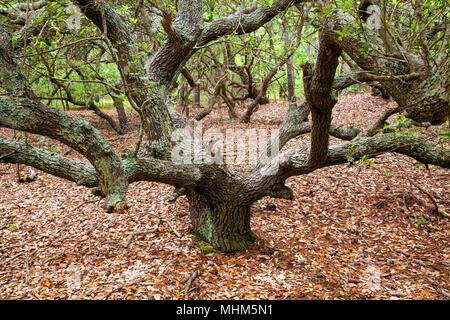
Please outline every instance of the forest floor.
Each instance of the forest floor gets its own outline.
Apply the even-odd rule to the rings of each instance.
[[[414,166],[416,161],[400,155],[386,154],[367,162],[324,168],[307,175],[290,178],[287,183],[294,191],[295,201],[289,201],[264,198],[252,206],[252,228],[257,238],[255,245],[247,251],[231,254],[216,252],[205,254],[199,246],[198,241],[190,232],[188,201],[182,196],[174,203],[168,203],[173,187],[157,183],[141,182],[131,184],[128,193],[129,212],[122,214],[107,214],[102,209],[103,200],[92,195],[89,189],[41,172],[33,183],[17,183],[16,165],[0,164],[0,299],[185,299],[186,288],[194,271],[199,273],[186,294],[191,299],[450,299],[450,219],[432,214],[431,200],[409,181],[408,177],[432,195],[442,211],[450,213],[449,171],[432,165],[427,168]],[[363,93],[342,96],[333,113],[333,124],[368,128],[373,121],[395,103]],[[226,108],[218,108],[205,119],[205,128],[275,128],[287,109],[287,104],[274,102],[260,107],[249,125],[229,118]],[[70,111],[97,126],[117,151],[133,150],[138,133],[137,116],[129,111],[133,131],[119,139],[102,120],[89,111]],[[46,146],[60,153],[66,152],[69,147],[31,135],[28,141],[35,146]],[[136,236],[127,249],[124,245],[131,233],[152,228],[162,217],[171,224],[161,224],[158,232]],[[421,133],[433,139],[444,132],[438,127],[433,127]],[[288,147],[308,143],[309,136],[305,135],[290,142]],[[13,137],[12,130],[0,129],[0,135]],[[67,157],[79,157],[73,150]],[[21,165],[22,175],[29,169]],[[332,145],[341,142],[332,138]],[[114,110],[106,110],[115,116]]]

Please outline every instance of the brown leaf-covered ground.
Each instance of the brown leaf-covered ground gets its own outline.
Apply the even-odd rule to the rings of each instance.
[[[199,273],[188,293],[190,299],[450,299],[449,219],[432,215],[432,205],[428,197],[409,182],[407,176],[432,195],[442,210],[450,214],[449,171],[435,166],[414,168],[415,161],[403,156],[386,154],[364,164],[344,165],[318,170],[314,173],[289,179],[288,184],[295,192],[295,201],[288,201],[265,198],[253,205],[252,227],[257,237],[254,247],[244,252],[229,254],[214,252],[205,255],[189,231],[190,225],[187,200],[181,196],[174,205],[167,202],[173,188],[164,184],[141,182],[132,184],[128,191],[129,211],[125,214],[107,214],[101,208],[103,200],[92,195],[88,189],[41,172],[35,182],[17,183],[16,165],[0,164],[0,299],[183,299],[188,280],[196,269]],[[364,94],[342,96],[334,111],[333,124],[366,128],[393,103]],[[218,109],[205,119],[206,127],[233,128],[255,127],[276,128],[273,123],[282,119],[287,104],[274,102],[261,107],[249,126],[230,120],[226,109]],[[111,144],[119,151],[132,150],[138,134],[137,117],[129,112],[135,130],[124,138],[112,140]],[[91,121],[109,140],[116,137],[106,124],[88,111],[72,111],[77,115]],[[165,218],[182,237],[177,236],[166,223],[161,224],[159,232],[136,236],[128,248],[123,247],[131,233],[151,229],[160,218]],[[37,146],[60,144],[31,135],[30,143]],[[306,144],[310,138],[306,135],[289,143],[290,147]],[[436,137],[440,129],[435,126],[423,133],[431,138]],[[13,137],[12,130],[1,129],[0,134]],[[62,145],[57,152],[64,153],[69,149]],[[28,169],[21,165],[22,175],[27,175]],[[74,151],[68,157],[78,157]]]

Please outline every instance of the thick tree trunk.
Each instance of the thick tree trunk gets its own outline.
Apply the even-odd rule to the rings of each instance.
[[[250,227],[250,205],[241,205],[237,199],[231,199],[224,194],[222,199],[214,199],[208,198],[194,191],[189,191],[187,195],[190,205],[190,211],[192,227],[192,233],[202,237],[213,246],[217,249],[224,252],[241,251],[247,249],[254,241],[254,236]]]

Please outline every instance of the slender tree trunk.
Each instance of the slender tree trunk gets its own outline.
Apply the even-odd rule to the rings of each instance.
[[[131,131],[131,129],[128,123],[128,120],[125,111],[123,103],[118,103],[116,106],[116,111],[118,116],[120,129],[123,133],[127,133],[127,132]]]
[[[186,117],[189,117],[189,107],[186,101],[187,99],[187,92],[186,85],[184,84],[182,84],[179,90],[178,104],[178,108],[181,112],[181,113],[186,115]]]
[[[295,100],[295,82],[293,64],[293,56],[291,56],[287,59],[286,63],[287,81],[288,97],[288,101],[290,102],[294,102]],[[284,38],[285,46],[289,47],[291,44],[289,40],[288,26],[284,24],[283,25]]]
[[[290,102],[294,102],[296,98],[295,93],[295,81],[293,67],[293,57],[290,57],[287,62],[286,65],[287,74],[288,90],[288,101]]]
[[[193,106],[198,107],[200,106],[200,86],[198,83],[194,86],[193,91]]]

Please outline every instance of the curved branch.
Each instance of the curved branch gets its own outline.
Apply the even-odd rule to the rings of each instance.
[[[267,6],[244,8],[226,17],[217,19],[207,24],[204,28],[200,36],[197,46],[200,47],[223,36],[234,34],[238,35],[252,32],[256,30],[272,19],[277,15],[292,6],[303,2],[303,0],[279,0],[274,2],[271,6]]]
[[[99,180],[98,175],[94,167],[87,163],[73,159],[69,159],[54,153],[30,146],[28,146],[18,141],[0,136],[0,163],[18,163],[27,165],[58,177],[63,178],[76,183],[80,185],[92,188],[99,186]],[[127,179],[130,183],[138,181],[151,181],[164,183],[176,186],[193,185],[201,180],[202,174],[199,168],[195,165],[179,165],[171,162],[149,158],[135,158],[131,155],[128,155],[121,160],[121,164],[126,174]]]
[[[364,156],[372,158],[385,153],[391,152],[406,155],[424,164],[433,164],[445,168],[450,168],[450,149],[422,138],[417,138],[405,136],[397,136],[390,134],[385,134],[372,137],[359,137],[348,143],[334,146],[329,149],[326,161],[322,167],[325,167],[347,163],[352,163],[360,159]],[[312,171],[307,164],[307,150],[300,149],[290,154],[284,154],[285,158],[282,159],[285,161],[281,163],[282,171],[280,174],[284,177],[298,175],[308,173]]]
[[[81,185],[92,188],[98,186],[99,182],[97,174],[93,166],[83,162],[66,158],[55,154],[51,152],[46,151],[26,145],[16,140],[0,137],[0,162],[5,163],[16,163],[25,164],[55,176],[69,180]]]

